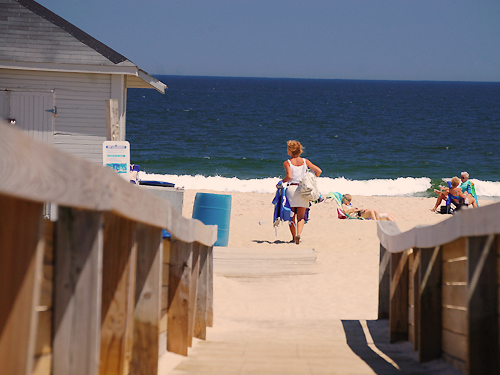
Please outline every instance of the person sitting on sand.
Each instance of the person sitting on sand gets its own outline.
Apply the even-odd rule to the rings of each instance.
[[[352,218],[356,218],[360,217],[365,219],[382,220],[395,221],[395,218],[391,214],[387,213],[381,213],[379,214],[376,210],[372,209],[362,209],[352,206],[352,196],[349,194],[344,194],[342,197],[342,208],[345,214]]]
[[[449,188],[450,183],[448,183],[448,187],[440,186],[440,190],[434,189],[434,191],[438,196],[436,203],[434,207],[431,211],[435,212],[438,207],[442,201],[446,201],[447,199],[450,187]],[[464,171],[465,172],[461,172],[461,178],[460,176],[461,183],[460,188],[463,193],[472,195],[472,185],[470,180],[469,182],[469,173]],[[475,198],[474,199],[477,207],[477,202]]]
[[[460,187],[459,188],[460,183],[460,179],[456,176],[451,179],[451,183],[452,187],[449,190],[448,194],[451,198],[454,203],[461,203],[461,198],[462,198],[465,205],[472,205],[472,207],[477,207],[477,203],[473,195],[467,192],[463,193]]]

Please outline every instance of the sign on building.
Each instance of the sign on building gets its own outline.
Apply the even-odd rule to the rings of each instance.
[[[110,167],[122,177],[128,181],[130,180],[129,176],[130,164],[130,145],[128,141],[103,141],[103,165]]]

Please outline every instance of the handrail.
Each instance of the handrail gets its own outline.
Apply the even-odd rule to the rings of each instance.
[[[189,243],[198,242],[207,246],[212,246],[217,238],[216,226],[208,226],[195,219],[187,219],[171,207],[170,203],[126,181],[110,169],[76,157],[34,140],[23,132],[0,123],[0,189],[1,194],[38,202],[48,202],[71,207],[101,211],[109,211],[132,220],[153,226],[166,229],[176,238],[183,242]]]
[[[377,234],[381,244],[389,253],[398,253],[413,248],[430,248],[451,242],[461,237],[480,236],[496,233],[500,233],[500,201],[499,203],[491,204],[478,208],[461,210],[448,219],[433,225],[422,226],[418,226],[402,233],[395,222],[381,221],[377,222]]]
[[[498,319],[500,308],[498,301],[500,241],[500,202],[478,208],[461,210],[448,219],[433,225],[416,227],[403,233],[394,222],[379,222],[377,228],[380,245],[378,319],[389,319],[389,342],[408,340],[412,342],[421,362],[442,358],[456,368],[468,374],[498,373],[499,327]]]

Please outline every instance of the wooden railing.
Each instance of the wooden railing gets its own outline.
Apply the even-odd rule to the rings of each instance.
[[[184,218],[165,201],[127,182],[111,170],[77,158],[35,141],[25,134],[0,123],[0,374],[157,374],[159,356],[165,349],[185,356],[193,336],[205,339],[207,326],[212,326],[213,265],[212,248],[217,236],[216,226],[204,226],[200,221]],[[57,221],[49,221],[42,216],[45,201],[58,205]],[[162,240],[162,229],[167,229],[172,236],[171,240]]]
[[[421,362],[442,358],[466,374],[498,374],[500,366],[499,343],[499,302],[500,210],[500,202],[475,209],[464,209],[448,219],[434,225],[417,227],[401,234],[395,222],[378,222],[378,236],[380,240],[379,305],[378,319],[389,319],[389,341],[408,340],[412,342]]]

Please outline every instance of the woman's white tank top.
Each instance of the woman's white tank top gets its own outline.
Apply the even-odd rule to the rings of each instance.
[[[292,178],[289,182],[290,184],[294,183],[298,184],[306,173],[307,169],[306,159],[304,157],[303,159],[303,165],[297,166],[293,165],[290,160],[288,160],[292,173]]]

